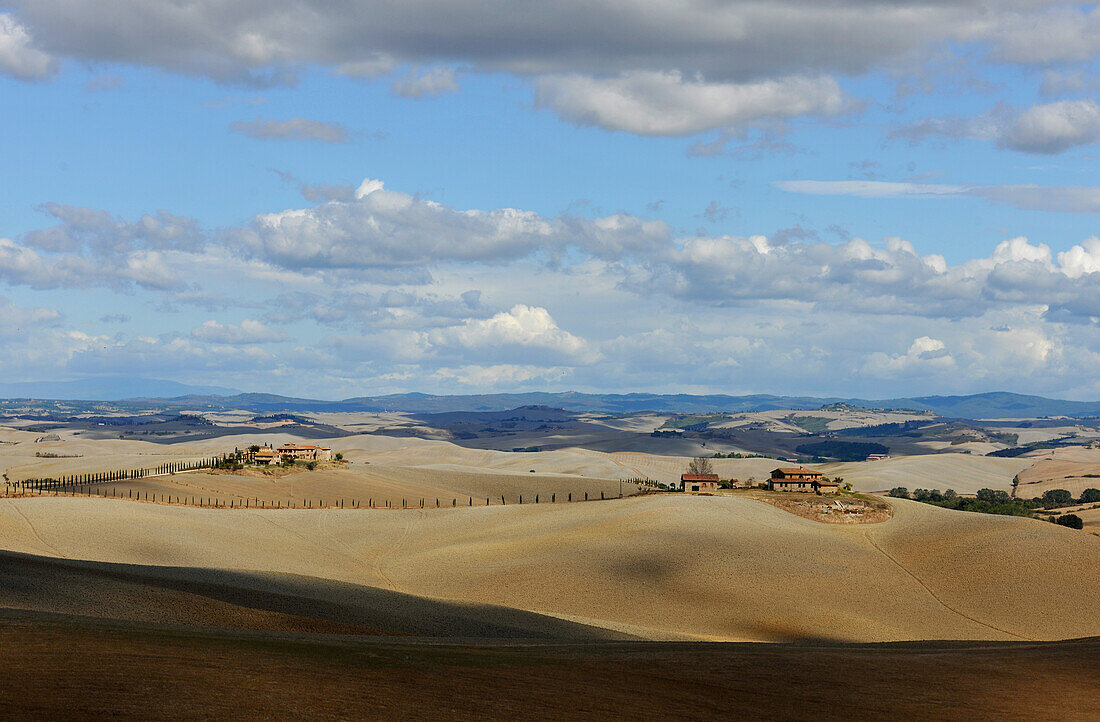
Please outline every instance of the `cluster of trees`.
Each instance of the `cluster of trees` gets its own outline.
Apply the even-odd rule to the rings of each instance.
[[[938,490],[916,489],[911,495],[906,487],[897,487],[888,492],[891,497],[906,498],[946,508],[991,514],[1031,517],[1038,506],[1035,502],[1014,499],[1004,490],[980,489],[974,498],[962,497],[950,488],[942,493]]]
[[[1047,449],[1052,449],[1069,445],[1079,440],[1073,434],[1055,439],[1002,449],[993,451],[986,454],[986,456],[995,457],[1017,457],[1034,450]]]
[[[889,423],[860,427],[847,428],[842,431],[845,436],[866,437],[878,437],[897,436],[918,437],[922,435],[918,430],[921,426],[930,424],[928,420],[912,420],[907,422]]]
[[[216,469],[235,471],[243,468],[243,462],[239,452],[237,452],[233,455],[228,455],[218,460],[215,466]]]
[[[795,448],[796,453],[812,456],[815,460],[829,458],[836,459],[840,461],[863,461],[873,454],[886,454],[890,451],[888,447],[878,443],[866,442],[851,442],[836,440],[829,440],[820,442],[800,445]]]
[[[722,458],[734,458],[738,459],[749,458],[775,458],[769,455],[748,453],[732,452],[724,454],[721,452],[715,452],[711,458],[721,459]]]
[[[1053,489],[1046,492],[1039,498],[1045,508],[1049,509],[1079,504],[1096,503],[1100,503],[1100,489],[1094,488],[1089,488],[1084,490],[1079,498],[1075,500],[1069,491],[1062,489]]]
[[[1079,504],[1100,502],[1100,489],[1088,488],[1076,500],[1068,490],[1060,489],[1049,490],[1041,496],[1026,500],[1014,498],[1004,490],[980,489],[973,498],[959,496],[954,490],[949,489],[943,492],[938,490],[916,489],[911,495],[906,487],[899,486],[889,491],[889,497],[906,498],[946,508],[990,514],[1032,517],[1037,509],[1054,509]],[[1076,514],[1064,514],[1053,519],[1054,523],[1077,529],[1083,528],[1083,521]]]

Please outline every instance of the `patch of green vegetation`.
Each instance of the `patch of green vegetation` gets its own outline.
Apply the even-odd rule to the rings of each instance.
[[[708,426],[713,423],[730,419],[730,415],[719,413],[709,414],[687,415],[671,417],[663,423],[660,429],[680,429],[698,431],[704,430]]]
[[[989,514],[1028,517],[1034,516],[1034,502],[1017,499],[1011,499],[1007,502],[993,502],[965,497],[958,497],[952,500],[944,500],[940,501],[928,500],[926,503],[957,510]]]
[[[792,415],[785,418],[786,421],[801,428],[810,433],[815,434],[819,434],[826,431],[831,419],[827,417],[815,416],[800,416]]]
[[[985,456],[996,457],[1015,457],[1020,456],[1030,451],[1051,449],[1071,445],[1077,440],[1073,434],[1042,442],[1037,442],[1025,445],[990,452]]]
[[[1002,490],[980,489],[973,498],[960,496],[953,490],[949,489],[943,492],[936,490],[916,489],[911,495],[906,487],[896,487],[889,492],[889,496],[897,498],[906,498],[933,505],[956,510],[989,514],[1028,517],[1034,518],[1038,510],[1043,509],[1048,510],[1080,503],[1087,503],[1087,499],[1100,499],[1100,489],[1086,489],[1079,500],[1074,500],[1070,492],[1062,489],[1049,490],[1040,497],[1025,499],[1014,498]],[[1080,519],[1071,513],[1048,519],[1058,524],[1078,529],[1083,528],[1077,525]]]
[[[918,438],[926,433],[919,427],[929,424],[924,420],[913,420],[905,422],[890,423],[861,427],[846,428],[839,432],[845,436],[868,437],[903,436],[914,438]]]
[[[974,498],[960,496],[953,490],[949,489],[943,492],[936,490],[916,489],[911,495],[906,487],[896,487],[889,492],[890,497],[912,499],[920,502],[951,509],[990,514],[1029,517],[1034,516],[1034,510],[1043,505],[1037,500],[1029,500],[1015,499],[1003,490],[980,489]]]
[[[998,432],[987,432],[988,436],[995,441],[1011,446],[1017,446],[1019,436],[1018,433]]]
[[[715,452],[711,458],[721,459],[722,458],[738,459],[753,458],[774,458],[773,456],[764,454],[733,452],[723,454],[722,452]]]
[[[799,445],[794,449],[797,453],[811,456],[815,458],[831,458],[843,461],[862,461],[872,454],[888,454],[889,448],[881,444],[870,442],[850,442],[835,440],[829,440],[816,443]]]
[[[1077,514],[1064,514],[1052,520],[1056,524],[1079,530],[1083,528],[1083,521]]]

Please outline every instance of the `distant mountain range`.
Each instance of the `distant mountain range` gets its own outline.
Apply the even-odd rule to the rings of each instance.
[[[114,401],[140,397],[178,397],[186,395],[232,395],[241,394],[239,390],[225,387],[188,385],[174,381],[136,377],[107,376],[69,381],[47,382],[0,383],[0,398],[24,398],[66,400]]]
[[[51,394],[26,392],[28,385],[0,384],[0,394],[13,398],[44,398],[112,401],[123,407],[201,410],[243,410],[259,412],[334,412],[338,411],[435,413],[471,411],[501,411],[524,406],[546,406],[570,411],[621,414],[645,411],[689,413],[740,412],[817,409],[827,404],[842,404],[869,409],[901,409],[929,411],[941,416],[966,419],[1059,416],[1081,417],[1100,416],[1100,402],[1078,402],[1004,392],[957,396],[929,396],[880,400],[832,397],[804,397],[767,395],[605,394],[591,394],[574,392],[467,395],[431,395],[416,393],[371,397],[359,397],[336,401],[296,398],[268,394],[238,393],[224,389],[207,390],[167,381],[132,379],[129,387],[143,390],[137,393],[120,395],[127,386],[111,385],[112,395],[97,395],[92,382],[71,382],[48,385],[55,391]],[[10,388],[20,386],[24,393],[11,393]],[[74,389],[68,395],[58,395],[59,390]],[[182,394],[172,393],[182,387],[187,390]]]

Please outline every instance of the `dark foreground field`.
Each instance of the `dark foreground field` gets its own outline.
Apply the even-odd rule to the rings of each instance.
[[[365,637],[167,628],[15,610],[0,611],[0,645],[4,668],[0,678],[0,717],[60,719],[107,717],[172,718],[560,719],[769,718],[1100,719],[1100,639],[1046,643],[939,643],[864,645],[656,643],[635,642],[466,644]]]

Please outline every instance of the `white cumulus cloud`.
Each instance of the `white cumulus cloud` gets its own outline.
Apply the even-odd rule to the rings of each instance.
[[[434,345],[458,347],[491,354],[496,349],[524,350],[538,352],[541,358],[560,358],[582,363],[588,363],[596,360],[598,355],[585,340],[561,328],[545,308],[518,304],[508,311],[499,313],[487,319],[472,319],[461,325],[432,332],[428,337]]]
[[[679,71],[637,71],[610,78],[592,77],[578,74],[545,76],[536,82],[536,101],[538,105],[553,108],[560,116],[575,123],[651,136],[688,135],[714,128],[734,129],[762,121],[806,115],[834,115],[844,106],[844,95],[836,81],[831,78],[788,77],[745,83],[712,82],[683,76]]]
[[[1001,135],[998,140],[1003,146],[1016,150],[1033,153],[1052,154],[1059,153],[1074,147],[1093,143],[1100,139],[1100,105],[1091,100],[1066,100],[1043,105],[1034,106],[1021,113]]]
[[[947,350],[946,345],[942,340],[925,336],[915,338],[906,353],[892,356],[881,352],[872,353],[864,366],[864,372],[878,376],[889,376],[916,371],[928,372],[946,369],[955,365],[955,360]]]
[[[227,231],[226,238],[234,246],[285,267],[312,269],[372,269],[421,268],[450,261],[498,264],[540,253],[560,253],[575,247],[600,257],[614,259],[630,253],[641,253],[668,242],[671,230],[663,221],[649,221],[623,214],[590,220],[566,216],[546,219],[535,212],[511,208],[458,210],[433,201],[386,189],[381,181],[368,179],[356,191],[354,200],[334,200],[319,206],[258,215],[248,228]]]
[[[890,136],[904,138],[915,144],[932,137],[994,141],[999,147],[1027,153],[1052,155],[1100,141],[1100,105],[1090,99],[1068,99],[1051,103],[1036,105],[1021,110],[1002,103],[985,113],[972,117],[948,117],[924,119],[893,130]]]
[[[0,72],[6,73],[22,80],[39,80],[47,78],[56,73],[58,66],[57,59],[35,47],[32,39],[24,26],[10,13],[0,13]]]
[[[192,330],[191,337],[197,340],[220,344],[239,345],[245,345],[277,342],[287,340],[287,336],[284,332],[271,328],[256,320],[247,319],[238,324],[222,324],[215,320],[209,320]]]

